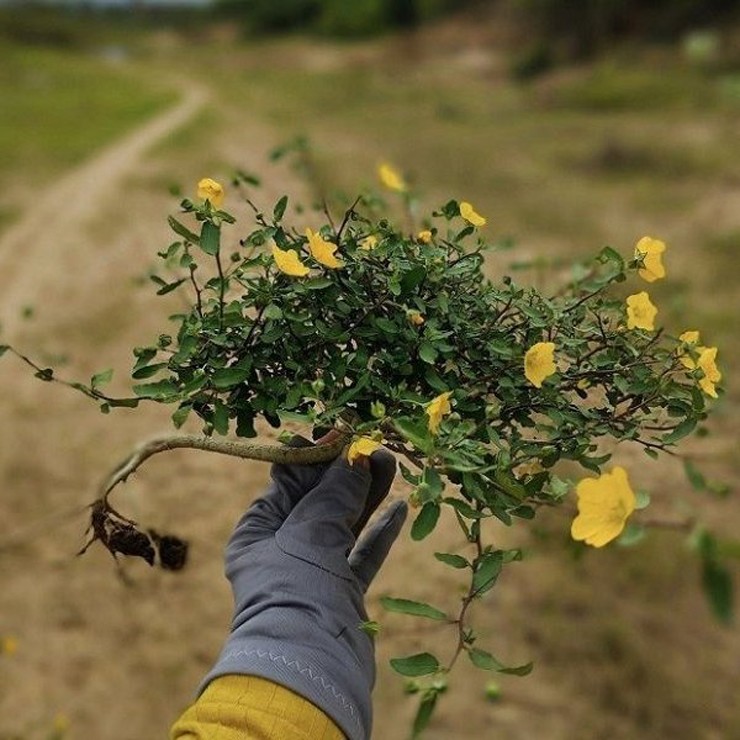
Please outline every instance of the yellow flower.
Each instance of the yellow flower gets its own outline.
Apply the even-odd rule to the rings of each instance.
[[[437,435],[441,421],[443,417],[451,412],[451,407],[449,399],[453,392],[449,392],[445,392],[439,395],[426,405],[426,413],[429,417],[428,424],[428,428],[431,433]]]
[[[360,456],[364,456],[369,457],[374,452],[381,447],[381,442],[380,442],[368,437],[359,437],[354,440],[350,446],[347,454],[347,458],[350,464],[353,464],[356,459]]]
[[[414,310],[407,311],[408,320],[415,326],[419,326],[424,324],[425,320],[422,314],[418,311]]]
[[[429,230],[423,230],[418,232],[417,236],[417,240],[425,244],[431,243],[433,236],[432,232]]]
[[[722,375],[716,365],[717,347],[708,348],[704,347],[699,350],[699,356],[696,365],[703,373],[703,377],[699,380],[699,384],[703,391],[713,398],[717,398],[717,394],[715,388],[715,384],[722,380]]]
[[[632,329],[637,328],[650,331],[654,330],[654,320],[657,313],[657,309],[651,301],[647,292],[643,291],[639,293],[631,295],[626,299],[628,320],[627,325],[628,329]]]
[[[698,331],[690,330],[682,333],[679,337],[680,341],[687,345],[692,345],[695,350],[700,340],[700,335]],[[679,351],[679,358],[682,364],[687,368],[691,370],[696,369],[696,362],[689,353]]]
[[[666,249],[666,244],[662,241],[646,236],[638,241],[635,247],[635,259],[642,261],[643,267],[639,269],[638,274],[645,280],[651,283],[656,281],[665,277],[666,273],[665,269],[662,263],[662,254]]]
[[[66,733],[70,726],[70,720],[65,714],[60,712],[55,715],[53,722],[53,729],[55,733],[60,734]]]
[[[378,245],[379,241],[377,236],[373,235],[369,235],[360,242],[360,249],[368,251],[375,249]]]
[[[460,216],[474,226],[479,227],[484,226],[487,222],[485,218],[478,214],[470,203],[462,201],[459,205]]]
[[[554,354],[555,344],[551,342],[539,342],[534,345],[526,352],[524,360],[524,370],[526,378],[536,387],[540,388],[545,379],[556,372],[556,367],[554,361]]]
[[[224,190],[221,184],[210,178],[203,178],[198,183],[198,188],[197,192],[198,198],[205,200],[209,200],[212,205],[218,208],[222,205],[224,198]]]
[[[318,233],[313,232],[310,228],[306,228],[305,234],[308,238],[310,251],[314,259],[326,267],[334,269],[340,268],[344,266],[344,262],[336,258],[334,254],[338,246],[326,240]]]
[[[624,527],[627,519],[635,509],[635,495],[630,486],[626,472],[622,467],[616,466],[611,473],[604,473],[598,478],[581,479],[576,488],[578,499],[578,513],[571,526],[571,535],[573,539],[578,540],[595,547],[602,547],[620,535]]]
[[[11,636],[2,636],[0,639],[0,654],[4,654],[10,656],[14,655],[17,651],[18,647],[18,643],[17,639]]]
[[[388,163],[382,163],[378,169],[378,176],[383,185],[389,189],[399,192],[405,192],[407,189],[407,185],[399,172]]]
[[[272,255],[279,270],[288,275],[295,277],[302,277],[308,274],[310,270],[306,265],[301,262],[297,253],[293,250],[281,250],[277,245],[273,243],[272,248]]]

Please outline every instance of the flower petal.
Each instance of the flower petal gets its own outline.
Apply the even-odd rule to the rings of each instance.
[[[459,209],[461,217],[473,226],[480,227],[484,226],[487,222],[485,218],[476,212],[472,205],[468,202],[462,201],[459,205]]]
[[[198,182],[197,191],[198,198],[209,201],[214,206],[218,208],[222,205],[225,193],[222,185],[211,178],[203,178]]]
[[[359,437],[353,441],[348,450],[347,458],[351,465],[358,457],[363,456],[369,457],[374,452],[381,447],[381,443],[369,437]]]
[[[628,329],[634,329],[636,328],[651,331],[655,329],[654,322],[657,313],[657,309],[651,301],[647,292],[643,291],[642,292],[628,296],[626,300],[628,321],[627,324]]]
[[[378,175],[382,184],[389,189],[398,192],[404,192],[407,190],[407,186],[402,176],[394,167],[387,163],[382,163],[378,169]]]
[[[540,388],[545,379],[556,372],[556,368],[554,360],[554,354],[555,344],[551,342],[539,342],[529,348],[525,354],[524,363],[524,368],[525,376],[535,387]]]
[[[333,269],[344,267],[344,262],[336,258],[335,253],[338,246],[326,240],[318,233],[313,232],[310,228],[306,228],[305,234],[308,239],[309,249],[314,259],[326,267]]]
[[[635,259],[642,261],[642,267],[638,270],[638,274],[645,280],[651,283],[656,281],[665,277],[666,273],[665,269],[662,263],[662,254],[666,249],[666,245],[663,241],[655,239],[651,237],[645,236],[638,241],[635,247]]]
[[[428,424],[429,431],[433,434],[437,434],[443,417],[451,412],[451,407],[449,399],[453,392],[449,391],[441,394],[434,398],[431,402],[427,404],[425,411],[429,417]]]
[[[595,547],[601,547],[616,538],[623,530],[627,519],[635,509],[636,499],[629,482],[626,471],[621,467],[615,466],[612,471],[603,474],[597,478],[587,478],[580,481],[576,488],[578,499],[578,514],[571,524],[571,536],[575,539]]]
[[[272,256],[279,270],[285,274],[295,277],[302,277],[306,275],[310,272],[309,268],[301,262],[296,252],[292,250],[281,250],[277,245],[273,243],[272,248]]]

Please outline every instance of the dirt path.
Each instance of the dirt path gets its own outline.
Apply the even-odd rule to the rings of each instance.
[[[0,285],[2,326],[6,336],[12,336],[19,320],[21,307],[35,296],[34,285],[55,270],[60,250],[75,245],[85,224],[116,191],[125,177],[136,171],[147,151],[191,119],[204,105],[208,97],[206,89],[193,85],[182,86],[183,97],[175,107],[165,111],[120,139],[48,187],[22,217],[0,239]],[[57,253],[55,261],[47,258],[50,249]]]

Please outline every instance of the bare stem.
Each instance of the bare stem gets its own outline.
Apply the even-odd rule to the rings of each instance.
[[[112,472],[100,487],[100,496],[104,501],[116,485],[123,482],[151,456],[165,451],[177,449],[198,449],[241,458],[281,464],[314,464],[331,461],[340,453],[347,441],[347,434],[341,434],[338,440],[331,443],[302,448],[256,443],[239,442],[191,435],[170,435],[156,438],[138,445]]]

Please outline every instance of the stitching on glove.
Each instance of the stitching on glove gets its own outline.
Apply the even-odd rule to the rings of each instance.
[[[320,674],[316,674],[310,666],[306,666],[302,668],[300,663],[296,660],[290,660],[283,655],[274,653],[271,651],[256,649],[246,650],[241,649],[230,651],[223,656],[221,660],[228,660],[234,658],[256,656],[263,660],[266,656],[273,662],[282,662],[286,667],[297,670],[301,675],[307,675],[314,682],[318,682],[324,690],[330,691],[334,697],[340,701],[344,709],[348,711],[357,727],[360,727],[360,721],[356,714],[353,704],[347,700],[343,694],[335,688],[333,684]]]

